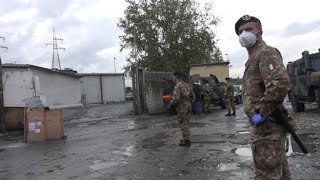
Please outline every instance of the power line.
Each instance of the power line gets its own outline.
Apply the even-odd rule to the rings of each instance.
[[[65,48],[61,47],[58,46],[58,41],[63,41],[63,39],[56,37],[55,30],[53,26],[53,34],[52,43],[47,43],[46,46],[51,45],[52,45],[53,49],[52,58],[52,69],[57,69],[61,70],[61,66],[60,61],[59,54],[58,50],[60,49],[65,50]]]
[[[6,45],[12,47],[10,46],[16,47],[31,48],[44,48],[47,46],[43,45],[44,46],[36,45],[26,45],[13,43],[11,44],[12,43],[8,44],[6,42]]]
[[[2,34],[7,34],[7,36],[20,36],[35,37],[43,38],[45,37],[39,34],[35,34],[35,33],[30,35],[30,34],[18,32],[11,32],[3,31],[5,32],[0,32]],[[46,36],[46,37],[50,37],[48,36],[50,35]]]

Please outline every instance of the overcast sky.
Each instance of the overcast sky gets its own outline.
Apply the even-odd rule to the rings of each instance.
[[[54,26],[58,38],[63,38],[63,42],[58,45],[67,49],[59,52],[62,68],[71,68],[82,73],[100,72],[109,73],[114,73],[114,58],[116,58],[116,72],[123,72],[122,67],[126,64],[125,60],[126,52],[119,53],[119,36],[121,32],[116,25],[127,5],[124,0],[4,0],[0,0],[0,37],[6,37],[5,41],[0,40],[0,45],[9,47],[8,51],[0,50],[3,63],[20,63],[37,65],[51,69],[52,47],[45,47],[46,43],[52,42],[52,30]],[[279,49],[283,56],[285,63],[300,58],[302,51],[307,50],[315,53],[320,47],[320,16],[318,15],[320,2],[315,0],[293,0],[289,1],[269,0],[244,0],[240,1],[216,0],[198,0],[202,2],[213,2],[215,15],[221,19],[221,23],[213,30],[217,33],[218,44],[225,58],[230,60],[231,64],[230,73],[232,77],[242,77],[247,54],[245,49],[241,47],[234,31],[234,24],[242,15],[247,14],[258,17],[262,23],[266,43]]]

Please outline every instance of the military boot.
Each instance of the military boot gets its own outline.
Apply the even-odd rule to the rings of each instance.
[[[229,116],[233,115],[229,113],[224,116]]]
[[[182,140],[184,141],[180,141],[179,146],[191,146],[191,144],[190,140]]]
[[[230,115],[235,116],[236,116],[236,113],[234,112]]]

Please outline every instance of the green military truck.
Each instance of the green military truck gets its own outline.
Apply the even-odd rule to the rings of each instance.
[[[294,112],[303,112],[305,109],[305,103],[312,103],[316,102],[320,110],[320,48],[319,52],[311,54],[307,51],[302,52],[302,58],[292,62],[288,62],[287,69],[292,87],[289,93],[289,99],[291,103]]]
[[[191,84],[191,85],[195,82],[200,82],[202,88],[204,86],[206,79],[209,83],[209,87],[213,90],[213,94],[211,98],[211,103],[214,104],[218,105],[222,108],[220,109],[226,109],[226,105],[224,99],[224,89],[221,85],[218,79],[215,75],[211,75],[211,77],[192,76],[189,76],[189,84]]]
[[[212,75],[211,77],[206,77],[194,76],[186,75],[182,77],[183,80],[192,86],[193,86],[194,82],[200,82],[200,87],[204,86],[204,82],[207,80],[209,82],[209,86],[213,91],[213,95],[211,98],[211,103],[216,105],[220,105],[221,109],[225,109],[226,105],[224,99],[224,90],[216,76]],[[172,80],[174,79],[164,79],[163,82],[163,95],[162,97],[164,105],[165,106],[169,107],[168,108],[169,113],[174,114],[176,113],[175,108],[170,106],[170,101],[171,101],[174,88],[174,87],[176,83]]]

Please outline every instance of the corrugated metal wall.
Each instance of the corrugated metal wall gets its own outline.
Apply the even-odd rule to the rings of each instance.
[[[82,103],[85,104],[95,104],[112,102],[116,102],[125,101],[125,87],[124,74],[116,74],[106,75],[102,74],[100,75],[96,74],[98,75],[83,75],[80,80],[81,82],[81,89]]]
[[[100,77],[98,76],[85,76],[80,79],[81,85],[81,95],[82,103],[85,104],[95,104],[102,103],[101,94],[101,88]]]
[[[81,93],[80,78],[77,76],[68,75],[51,71],[44,71],[40,69],[34,69],[33,72],[34,72],[34,76],[38,76],[39,77],[40,85],[40,95],[46,96],[47,105],[48,105],[53,108],[54,107],[58,107],[58,108],[66,106],[77,106],[81,105]]]
[[[163,93],[163,89],[162,85],[164,81],[164,79],[173,79],[173,73],[171,72],[152,72],[144,71],[144,83],[145,89],[144,87],[145,98],[145,102],[147,106],[146,109],[149,114],[153,114],[162,113],[167,111],[166,106],[164,105],[162,97]]]
[[[118,75],[114,76],[102,76],[102,81],[103,99],[104,103],[111,102],[116,102],[125,101],[125,86],[124,75]]]
[[[44,70],[36,68],[3,68],[4,99],[5,107],[25,107],[24,99],[38,95],[45,96],[47,101],[46,104],[51,107],[56,106],[75,105],[79,105],[81,102],[81,94],[79,77],[75,76],[66,75],[48,70]],[[36,86],[35,79],[38,79]]]
[[[155,114],[159,113],[166,112],[167,108],[163,102],[162,96],[163,94],[163,84],[165,81],[165,79],[173,79],[173,73],[171,72],[155,72],[145,71],[141,68],[140,67],[139,71],[134,71],[132,76],[133,80],[133,90],[135,95],[133,100],[134,108],[134,112],[137,114],[147,113],[150,114]],[[136,87],[140,87],[139,89]]]

